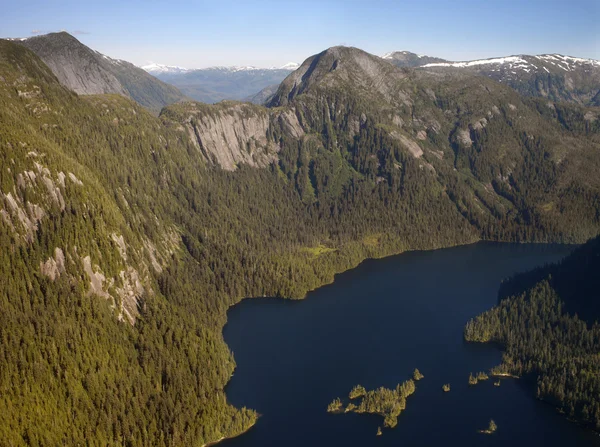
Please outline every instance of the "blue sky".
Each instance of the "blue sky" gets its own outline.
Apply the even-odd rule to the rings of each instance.
[[[453,60],[463,60],[517,54],[559,53],[582,57],[600,59],[600,0],[438,0],[390,1],[376,0],[232,1],[228,0],[194,1],[63,0],[0,0],[0,37],[28,37],[34,34],[65,30],[74,35],[85,44],[105,54],[141,65],[152,62],[189,67],[203,67],[217,65],[253,65],[262,67],[279,66],[291,61],[301,62],[309,56],[335,45],[352,45],[378,55],[394,50],[406,50]]]

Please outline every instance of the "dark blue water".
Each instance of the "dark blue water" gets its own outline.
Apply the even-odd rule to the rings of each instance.
[[[251,430],[240,437],[222,442],[227,446],[389,446],[406,445],[445,446],[449,445],[546,446],[600,445],[600,437],[568,421],[550,406],[535,399],[532,390],[519,380],[503,379],[500,387],[494,387],[491,379],[470,388],[467,381],[470,372],[485,371],[501,361],[501,351],[494,346],[464,343],[462,335],[465,321],[495,305],[500,280],[514,273],[562,259],[573,247],[550,245],[479,244],[436,251],[408,253],[380,260],[368,260],[355,269],[336,276],[335,282],[309,294],[305,300],[296,302],[271,299],[246,300],[229,311],[224,337],[233,351],[238,367],[225,392],[233,405],[255,408],[262,416]],[[382,437],[374,436],[383,419],[375,415],[326,413],[327,404],[335,397],[345,397],[354,385],[361,384],[368,389],[383,386],[392,388],[409,377],[416,366],[426,377],[417,384],[417,392],[408,398],[406,410],[400,415],[396,429],[384,429]],[[476,430],[486,427],[492,417],[499,427],[494,435],[481,435]],[[441,385],[451,383],[451,391],[443,394]]]

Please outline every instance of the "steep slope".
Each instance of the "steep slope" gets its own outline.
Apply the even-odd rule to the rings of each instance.
[[[279,88],[279,84],[273,84],[264,88],[257,93],[244,98],[244,102],[249,102],[258,105],[263,105],[268,103],[272,98],[275,94],[278,88]]]
[[[303,126],[324,130],[334,145],[350,158],[359,157],[362,163],[370,164],[363,154],[358,155],[356,137],[369,128],[377,128],[395,141],[404,153],[412,155],[440,184],[468,219],[479,227],[486,227],[495,220],[509,218],[513,223],[504,222],[502,228],[518,222],[557,229],[567,227],[568,215],[576,208],[585,208],[587,201],[576,192],[580,186],[597,198],[599,183],[593,171],[598,168],[598,110],[523,99],[511,89],[488,79],[462,72],[433,72],[395,68],[382,60],[357,49],[333,48],[309,59],[283,82],[271,103],[273,107],[292,103]],[[381,158],[390,156],[378,151],[370,155],[377,164],[370,169],[373,176],[389,181],[387,166],[398,162]],[[588,215],[589,231],[582,239],[595,235],[596,217],[592,206]],[[529,170],[532,163],[541,167],[538,177]],[[453,177],[458,181],[456,190],[448,189]],[[488,233],[487,237],[496,238],[500,235]]]
[[[275,96],[270,102],[269,106],[282,106],[291,102],[297,96],[313,87],[328,87],[360,89],[369,94],[383,94],[385,100],[394,100],[399,98],[393,98],[399,80],[405,78],[406,74],[381,60],[359,49],[339,46],[327,49],[323,52],[309,58],[295,71],[282,82]]]
[[[269,86],[279,84],[289,73],[295,69],[296,64],[287,64],[280,68],[265,69],[252,67],[214,67],[202,69],[176,69],[155,65],[142,67],[150,73],[160,79],[179,88],[187,96],[195,100],[211,104],[224,100],[243,100]]]
[[[114,93],[129,96],[114,74],[105,68],[104,64],[98,62],[99,55],[89,48],[83,45],[76,39],[65,32],[32,37],[18,42],[35,52],[49,67],[63,85],[78,94],[93,94]]]
[[[161,115],[162,119],[175,121],[178,126],[184,125],[191,142],[197,149],[206,162],[217,165],[226,170],[234,170],[241,165],[248,165],[254,167],[266,167],[276,160],[281,147],[269,134],[272,121],[279,122],[293,137],[301,137],[304,132],[300,126],[295,115],[287,113],[270,114],[266,109],[248,104],[226,101],[212,107],[201,103],[185,103],[165,109]]]
[[[468,341],[501,343],[505,348],[502,364],[492,370],[497,374],[524,376],[535,390],[536,396],[557,406],[571,418],[600,431],[600,379],[596,373],[600,368],[600,364],[597,353],[600,349],[600,308],[598,271],[600,267],[600,238],[595,238],[577,249],[559,264],[544,267],[528,273],[518,275],[503,284],[501,291],[501,301],[498,306],[470,321],[465,328],[465,337]]]
[[[389,52],[382,56],[382,60],[383,59],[389,62],[398,67],[417,67],[433,63],[443,63],[448,61],[440,58],[423,55],[419,55],[408,51],[395,51],[393,52]]]
[[[158,80],[141,69],[125,61],[112,59],[87,47],[66,32],[59,32],[21,40],[17,42],[32,50],[47,64],[63,85],[81,95],[114,93],[129,97],[155,113],[159,112],[162,107],[183,100],[184,96],[174,87]]]
[[[600,61],[553,54],[535,56],[523,55],[463,62],[436,62],[423,65],[428,69],[448,69],[461,70],[486,76],[510,86],[523,95],[547,98],[554,101],[567,101],[585,105],[600,106]]]
[[[95,442],[104,445],[200,445],[242,432],[256,422],[256,412],[229,406],[223,390],[236,365],[221,336],[227,308],[247,296],[301,297],[367,257],[379,257],[411,249],[430,249],[486,239],[520,241],[582,241],[600,230],[598,109],[522,100],[514,90],[477,75],[416,72],[399,68],[354,48],[334,48],[311,58],[279,88],[272,109],[234,102],[211,106],[193,103],[169,105],[157,119],[130,99],[115,94],[79,96],[61,86],[45,64],[31,51],[12,42],[0,41],[0,270],[0,364],[0,437],[8,444],[74,445]]]

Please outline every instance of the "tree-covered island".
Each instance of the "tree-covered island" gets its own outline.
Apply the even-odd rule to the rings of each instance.
[[[340,398],[335,398],[328,406],[327,411],[335,413],[348,412],[378,414],[384,418],[384,427],[391,428],[397,426],[397,418],[406,407],[406,398],[415,392],[416,388],[414,379],[409,379],[406,381],[397,385],[395,389],[390,389],[383,387],[368,391],[362,385],[356,385],[349,393],[349,401],[345,408]],[[377,435],[381,435],[379,429]]]

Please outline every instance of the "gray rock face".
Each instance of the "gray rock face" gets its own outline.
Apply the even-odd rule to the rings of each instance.
[[[440,58],[423,55],[419,55],[408,51],[396,51],[385,54],[382,58],[387,61],[398,67],[417,67],[432,63],[437,63],[448,62],[445,60]]]
[[[60,32],[30,38],[16,42],[25,46],[37,54],[52,71],[61,84],[80,95],[103,94],[117,94],[129,97],[155,113],[159,112],[162,107],[183,100],[184,96],[176,87],[166,84],[147,73],[143,70],[125,61],[112,59],[85,46],[72,36],[65,32]]]
[[[535,55],[519,55],[480,60],[459,62],[438,62],[425,64],[420,69],[434,71],[459,71],[486,76],[511,87],[524,96],[531,96],[547,98],[554,101],[566,101],[588,106],[600,106],[600,61],[556,54]]]
[[[299,138],[304,135],[304,131],[300,125],[295,114],[291,111],[279,112],[271,111],[264,108],[242,103],[222,103],[217,106],[204,106],[200,104],[191,103],[187,105],[187,118],[182,122],[190,139],[208,163],[214,163],[226,170],[235,170],[239,164],[246,164],[255,167],[264,167],[276,160],[280,148],[278,144],[268,138],[268,130],[272,122],[278,121],[287,132]],[[211,111],[206,114],[207,108]]]
[[[29,38],[20,42],[37,54],[48,66],[64,86],[81,95],[113,93],[129,96],[117,78],[102,65],[98,61],[98,54],[64,32]]]
[[[309,58],[295,71],[288,76],[281,84],[273,99],[269,102],[269,106],[283,106],[291,102],[294,98],[316,85],[328,86],[350,84],[355,88],[369,89],[370,91],[378,93],[388,99],[392,98],[396,94],[397,81],[405,77],[404,73],[380,58],[357,48],[337,46],[328,49],[323,52]]]

